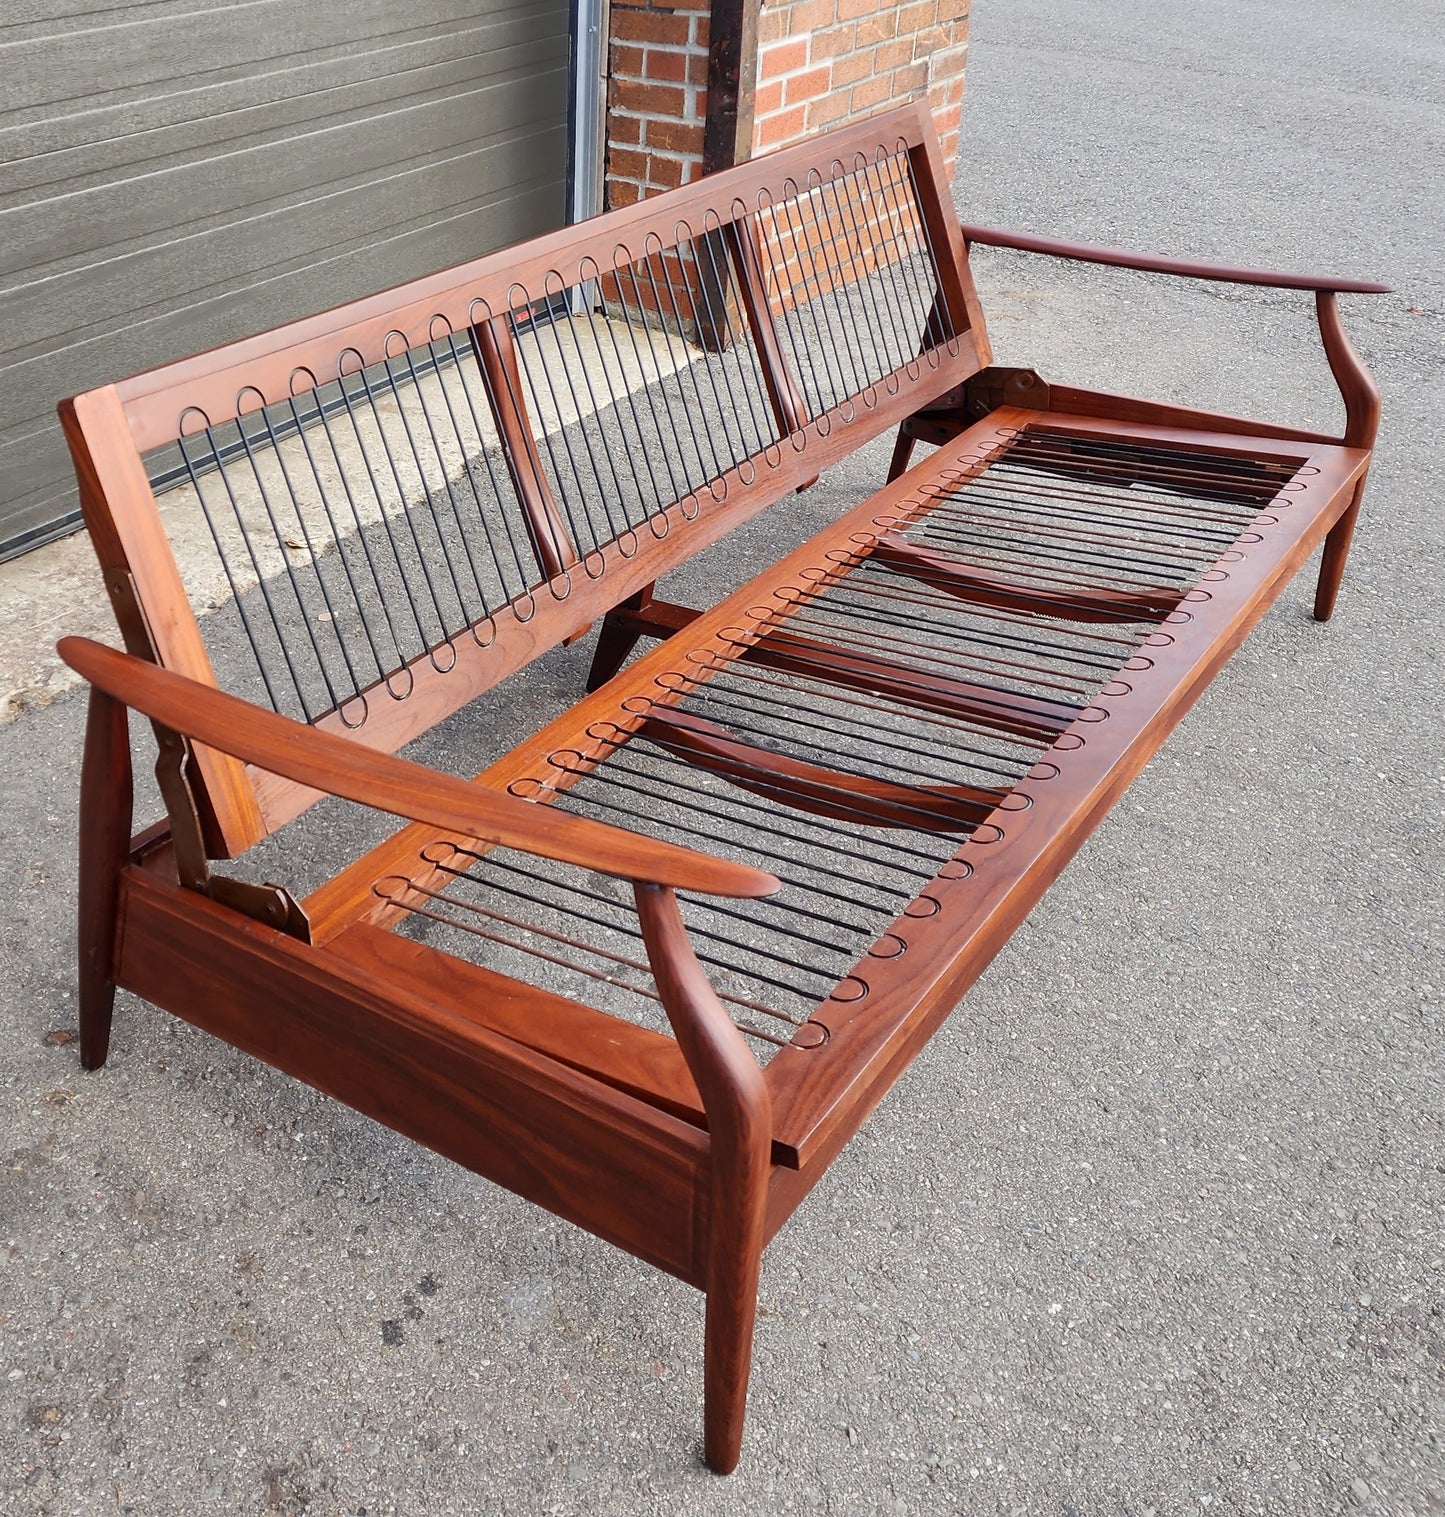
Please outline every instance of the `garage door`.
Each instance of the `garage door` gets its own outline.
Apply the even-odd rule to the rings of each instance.
[[[73,478],[53,409],[59,397],[443,267],[565,221],[568,144],[570,0],[140,0],[10,0],[0,46],[0,557],[67,530],[76,520]]]

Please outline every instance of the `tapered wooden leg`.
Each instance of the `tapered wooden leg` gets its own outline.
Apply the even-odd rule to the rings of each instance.
[[[618,671],[641,636],[638,632],[620,625],[609,611],[602,623],[586,683],[588,692],[596,690]],[[645,610],[653,595],[653,587],[649,585],[624,601],[618,609],[636,611]]]
[[[905,472],[909,464],[916,440],[907,434],[906,425],[900,427],[894,448],[886,481],[891,483]]]
[[[707,1464],[720,1475],[730,1473],[738,1464],[744,1427],[763,1240],[765,1173],[737,1176],[735,1183],[715,1184],[705,1328],[704,1388],[704,1453]]]
[[[1358,484],[1351,504],[1331,529],[1325,540],[1314,605],[1314,618],[1325,622],[1332,616],[1342,580],[1354,530],[1359,515],[1365,484],[1363,478]]]
[[[639,881],[633,887],[644,939],[659,994],[702,1099],[707,1118],[712,1168],[710,1198],[704,1374],[704,1452],[707,1465],[720,1474],[730,1473],[738,1463],[744,1423],[771,1157],[771,1111],[761,1069],[723,1007],[691,949],[673,891]]]
[[[128,860],[132,814],[132,784],[126,706],[94,688],[89,701],[81,782],[79,853],[79,919],[78,923],[80,1052],[83,1067],[92,1071],[104,1065],[108,1050],[115,989],[115,948],[121,872]]]

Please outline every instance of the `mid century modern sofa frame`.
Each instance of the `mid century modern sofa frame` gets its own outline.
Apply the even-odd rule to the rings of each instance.
[[[63,402],[86,518],[128,652],[67,638],[61,654],[92,683],[81,796],[81,1060],[103,1064],[119,984],[706,1291],[705,1458],[725,1473],[739,1457],[761,1251],[1293,573],[1324,544],[1316,615],[1331,614],[1370,458],[1379,400],[1341,329],[1335,294],[1382,286],[1193,265],[959,227],[925,112],[909,106],[521,246]],[[1029,372],[993,369],[965,239],[1150,270],[1311,291],[1348,420],[1341,438],[1049,384]],[[892,481],[710,610],[655,599],[654,582],[863,443],[898,428]],[[392,756],[542,654],[600,622],[589,694],[470,782]],[[304,899],[246,875],[248,851],[326,794],[396,814],[409,825]],[[133,837],[128,709],[152,720],[166,821]],[[209,552],[212,578],[183,582],[173,538]],[[938,450],[904,473],[917,440]]]

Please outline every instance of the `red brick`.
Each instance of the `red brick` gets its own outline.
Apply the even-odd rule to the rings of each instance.
[[[688,54],[684,52],[653,47],[645,51],[645,65],[642,71],[644,77],[650,80],[683,83],[687,77]]]
[[[706,53],[693,52],[687,55],[687,83],[697,86],[703,86],[707,83],[708,58]]]
[[[795,37],[807,35],[832,24],[836,16],[836,0],[802,0],[792,7],[789,23],[790,34]]]
[[[951,29],[940,25],[917,32],[912,39],[913,55],[915,59],[922,60],[948,47],[952,39]]]
[[[961,105],[956,104],[947,107],[942,110],[933,110],[934,129],[941,135],[957,129],[961,120]]]
[[[898,8],[898,29],[900,33],[912,33],[937,24],[939,8],[938,0],[914,0],[914,2]]]
[[[886,8],[891,8],[887,0],[838,0],[837,16],[839,20],[852,20],[875,14]]]
[[[963,99],[965,81],[963,72],[959,72],[942,79],[935,79],[935,87],[940,91],[940,103],[945,106],[956,104]]]
[[[607,155],[607,169],[610,174],[641,181],[647,179],[648,158],[645,153],[633,149],[616,146],[610,146]]]
[[[648,42],[676,46],[685,45],[689,40],[692,22],[688,16],[655,11],[641,11],[618,8],[614,5],[611,17],[611,37],[616,40]]]
[[[774,81],[769,83],[759,85],[754,96],[754,114],[757,119],[781,109],[783,101],[783,81]]]
[[[647,159],[649,183],[666,188],[674,188],[684,183],[684,160],[676,157],[652,156]]]
[[[913,43],[911,39],[904,37],[880,44],[876,50],[876,66],[879,71],[895,68],[903,64],[912,63],[914,59]]]
[[[949,76],[963,73],[967,52],[967,43],[952,46],[934,54],[929,61],[935,77]]]
[[[644,64],[645,54],[642,46],[631,46],[614,43],[610,49],[610,70],[613,75],[627,75],[635,78],[641,76]]]
[[[789,12],[785,6],[773,5],[763,10],[758,23],[758,38],[760,46],[765,46],[769,43],[786,37]]]
[[[646,141],[649,149],[681,154],[693,154],[702,152],[703,125],[700,121],[662,118],[653,118],[646,123]]]
[[[763,50],[760,57],[759,78],[765,81],[804,68],[808,61],[808,45],[806,39],[795,39],[776,44]]]
[[[854,86],[851,92],[850,103],[851,110],[855,112],[863,112],[895,99],[893,76],[889,74],[879,74]]]
[[[810,40],[810,51],[813,62],[821,62],[828,58],[841,57],[851,54],[856,46],[856,27],[852,22],[827,28],[813,34]]]
[[[613,80],[620,87],[618,108],[641,114],[663,116],[681,120],[687,113],[688,93],[682,86],[643,83],[626,80]]]
[[[823,66],[787,78],[784,85],[784,102],[789,106],[815,99],[828,92],[831,82],[831,67]]]
[[[898,30],[898,19],[896,10],[889,9],[873,16],[862,19],[857,23],[857,42],[860,47],[872,45],[885,41],[895,36]]]
[[[607,133],[609,141],[622,146],[640,145],[643,139],[643,122],[641,118],[611,114],[607,124]]]
[[[893,85],[896,98],[901,99],[920,91],[926,90],[928,83],[928,66],[924,63],[912,63],[897,69],[894,74]]]
[[[847,90],[834,90],[823,97],[810,103],[807,107],[807,126],[810,131],[820,129],[844,119],[850,112],[849,96]]]
[[[640,186],[629,181],[613,179],[609,177],[606,187],[606,197],[609,208],[616,208],[633,204],[642,198]]]
[[[795,139],[805,130],[806,121],[804,108],[799,107],[769,117],[757,123],[755,130],[755,145],[759,147],[777,146]]]
[[[875,69],[875,51],[870,49],[856,51],[835,60],[832,66],[832,79],[834,87],[854,83],[870,75]]]

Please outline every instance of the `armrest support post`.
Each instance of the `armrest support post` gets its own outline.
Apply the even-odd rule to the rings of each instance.
[[[1334,291],[1316,291],[1316,307],[1321,337],[1330,369],[1345,404],[1346,422],[1343,440],[1347,446],[1372,449],[1377,435],[1381,406],[1378,386],[1358,356],[1345,331]],[[1360,476],[1350,503],[1326,536],[1315,597],[1314,617],[1327,622],[1333,614],[1366,484],[1366,476]]]
[[[644,939],[658,991],[686,1061],[701,1094],[711,1144],[711,1200],[707,1233],[705,1361],[705,1458],[714,1471],[728,1474],[736,1465],[740,1450],[750,1365],[771,1150],[771,1109],[762,1071],[722,1005],[691,948],[673,890],[639,881],[633,888]]]
[[[1345,332],[1335,291],[1321,289],[1316,292],[1316,310],[1322,342],[1328,362],[1346,408],[1346,424],[1343,440],[1347,446],[1369,449],[1373,446],[1377,432],[1381,406],[1378,386],[1358,355]]]

